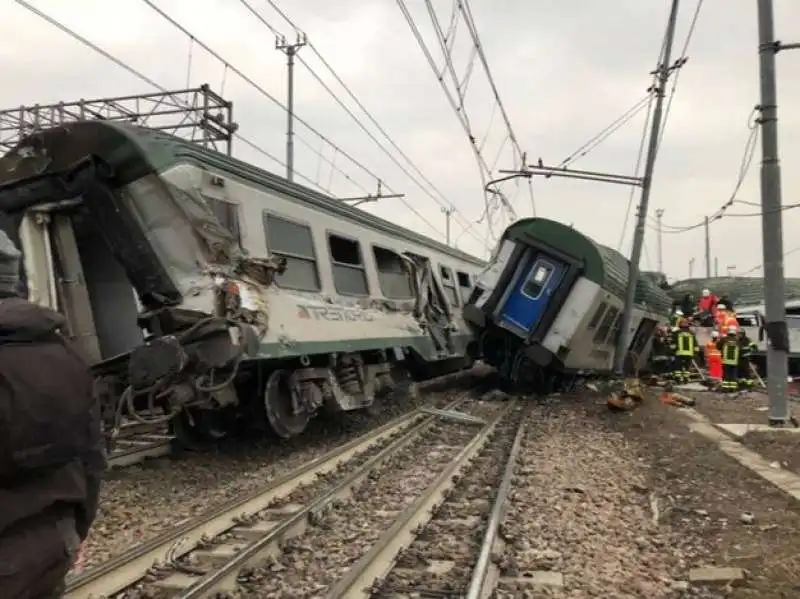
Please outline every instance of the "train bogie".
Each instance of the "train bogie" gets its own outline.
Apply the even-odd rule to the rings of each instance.
[[[25,255],[23,277],[29,299],[65,313],[72,334],[94,365],[100,395],[105,399],[111,428],[123,412],[134,418],[161,410],[182,438],[220,439],[241,423],[263,423],[284,439],[301,433],[317,413],[375,409],[382,398],[417,381],[462,369],[472,362],[466,351],[471,335],[460,313],[483,261],[246,164],[163,133],[117,123],[93,121],[38,132],[0,160],[0,209],[12,217],[5,227]]]

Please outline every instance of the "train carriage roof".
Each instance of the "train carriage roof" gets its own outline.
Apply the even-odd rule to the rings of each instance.
[[[151,173],[160,173],[180,164],[187,163],[212,167],[236,179],[290,195],[297,201],[318,209],[400,238],[418,243],[479,267],[486,263],[477,257],[348,205],[339,200],[291,182],[279,176],[242,161],[164,132],[125,123],[100,120],[76,122],[40,131],[27,137],[15,148],[0,158],[0,184],[46,172],[55,172],[66,169],[85,156],[94,155],[104,160],[114,169],[115,177],[123,185]],[[48,152],[44,168],[41,153],[31,159],[30,147]]]
[[[504,237],[512,240],[549,246],[580,261],[583,265],[584,276],[597,283],[604,289],[620,298],[625,296],[629,272],[629,260],[615,250],[597,243],[577,230],[556,221],[543,218],[527,218],[515,222],[506,229]],[[668,313],[672,303],[670,296],[657,285],[651,277],[639,277],[634,301],[638,304],[646,306],[656,313]]]

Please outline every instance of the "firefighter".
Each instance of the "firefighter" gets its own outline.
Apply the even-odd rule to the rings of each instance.
[[[665,346],[666,354],[669,358],[667,370],[664,376],[667,378],[674,378],[676,369],[676,349],[677,335],[679,330],[677,326],[672,326],[667,334]]]
[[[715,328],[722,334],[721,331],[724,323],[727,317],[727,305],[721,302],[717,304],[717,309],[715,314],[714,323]]]
[[[758,347],[747,335],[743,328],[738,331],[737,339],[740,348],[740,352],[738,368],[738,383],[740,389],[748,389],[752,388],[755,382],[752,376],[752,365],[750,358],[753,352],[757,351]]]
[[[698,344],[694,334],[690,329],[687,321],[684,320],[676,334],[675,365],[673,372],[673,376],[676,382],[683,383],[688,382],[692,371],[692,366],[695,355],[699,350]]]
[[[708,358],[709,354],[718,349],[717,345],[719,336],[718,331],[712,330],[710,334],[710,338],[705,345],[703,349],[703,353],[704,361],[705,365],[708,366]]]
[[[672,315],[670,319],[670,325],[673,327],[678,327],[684,315],[683,311],[680,309],[676,309]]]
[[[720,345],[722,359],[723,381],[721,386],[722,392],[731,392],[738,390],[738,375],[740,355],[740,346],[737,337],[737,327],[728,327],[727,332]]]
[[[715,381],[722,381],[722,369],[721,354],[719,344],[719,335],[717,331],[711,331],[711,338],[707,343],[705,347],[705,362],[709,377]]]

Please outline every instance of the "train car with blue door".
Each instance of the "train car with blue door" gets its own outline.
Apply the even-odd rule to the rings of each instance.
[[[573,228],[546,218],[528,218],[512,223],[504,233],[487,266],[477,279],[475,287],[464,309],[464,317],[473,332],[472,353],[498,369],[503,378],[520,387],[549,392],[579,374],[610,372],[613,368],[615,345],[621,330],[622,311],[629,272],[629,261],[617,251],[597,243]],[[626,352],[625,368],[629,371],[641,369],[647,364],[657,324],[668,317],[671,304],[670,296],[651,280],[644,278],[638,282],[631,324],[631,341]]]

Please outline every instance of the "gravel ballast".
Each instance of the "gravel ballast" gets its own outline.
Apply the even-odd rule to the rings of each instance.
[[[424,390],[418,396],[387,407],[374,417],[362,412],[339,417],[314,420],[302,436],[288,441],[268,439],[247,442],[231,441],[213,453],[186,453],[145,462],[108,473],[101,492],[101,502],[98,514],[85,545],[84,568],[95,566],[166,530],[205,513],[220,504],[258,489],[278,477],[312,460],[416,407],[424,405],[440,407],[465,394],[474,395],[477,391],[468,391],[478,383],[471,375],[465,373],[460,380],[452,377],[443,383],[437,380],[430,385],[436,391]],[[440,390],[450,386],[452,391]]]
[[[787,496],[741,466],[704,438],[689,431],[687,418],[673,407],[662,405],[652,397],[632,413],[610,413],[603,398],[581,397],[552,400],[538,410],[539,427],[532,427],[523,447],[508,514],[502,530],[506,544],[499,561],[503,580],[495,598],[558,597],[577,599],[592,597],[607,599],[693,597],[744,599],[783,599],[799,596],[800,572],[800,517]],[[707,566],[741,568],[747,580],[713,585],[693,580],[693,569]]]

